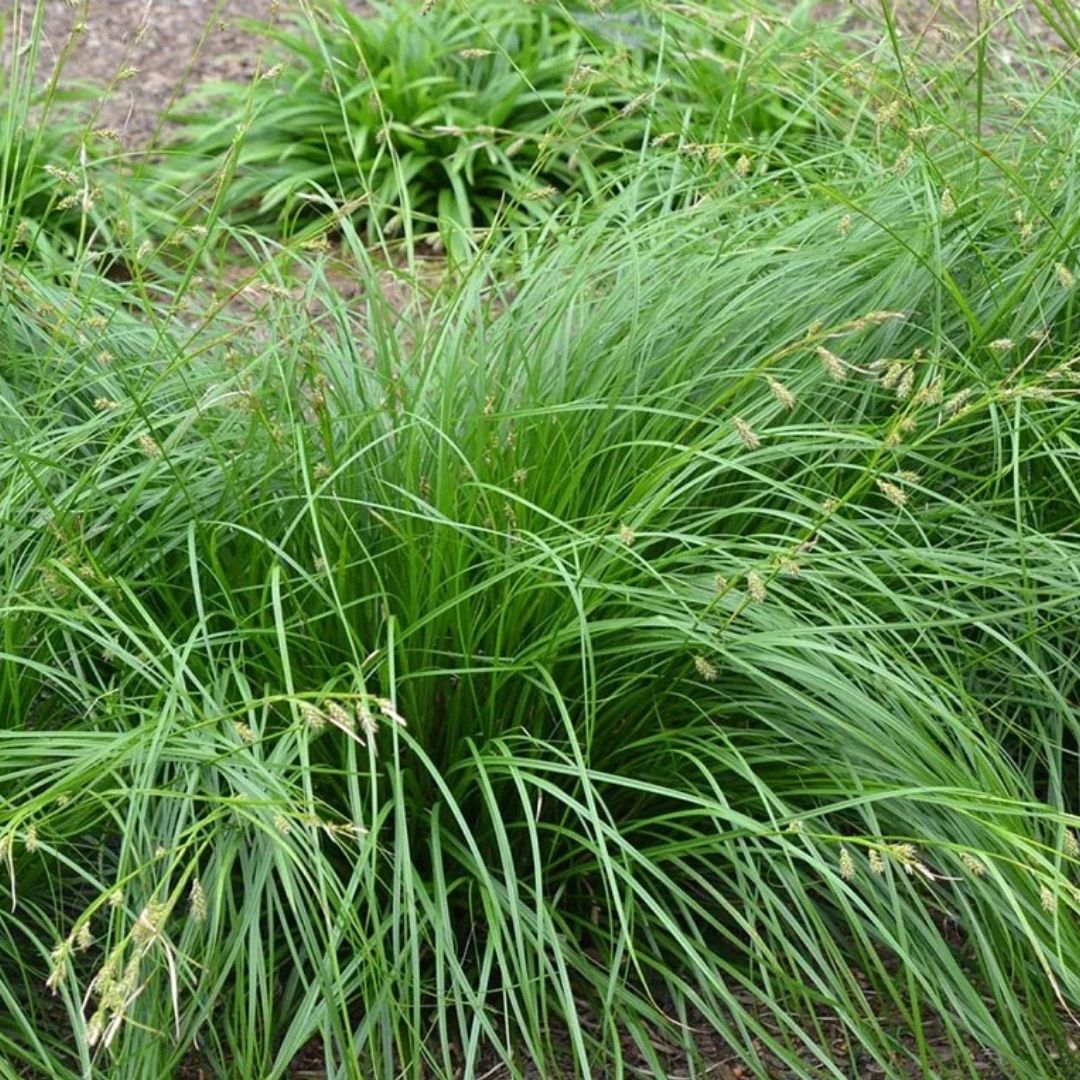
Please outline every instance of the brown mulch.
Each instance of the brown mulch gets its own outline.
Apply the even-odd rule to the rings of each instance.
[[[46,5],[40,74],[47,75],[63,61],[62,85],[87,84],[111,89],[103,100],[96,124],[119,130],[128,146],[144,145],[154,133],[160,117],[173,97],[205,80],[221,78],[246,79],[256,70],[261,44],[237,25],[237,19],[270,19],[270,0],[78,0],[74,6],[56,1]],[[12,0],[0,0],[0,14],[7,18]],[[23,10],[27,36],[32,10]]]
[[[251,20],[263,23],[290,21],[300,10],[299,0],[77,0],[73,3],[50,0],[45,9],[41,75],[50,76],[57,63],[63,62],[63,85],[87,84],[107,89],[95,124],[119,130],[127,147],[144,146],[152,137],[168,104],[200,83],[217,79],[246,80],[256,72],[265,43],[242,24]],[[23,4],[20,17],[24,22],[22,40],[28,38],[34,4]],[[7,22],[13,8],[13,0],[0,0],[0,22]],[[365,5],[358,0],[350,5],[362,11]]]
[[[1011,66],[1019,60],[1015,48],[1016,40],[1047,47],[1053,52],[1070,57],[1071,53],[1054,30],[1041,15],[1033,0],[1009,3],[1002,0],[924,0],[888,0],[894,29],[908,54],[973,63],[981,40],[986,45],[989,64]],[[888,33],[882,10],[882,0],[820,0],[816,10],[824,16],[839,19],[840,25],[865,42],[886,38]]]

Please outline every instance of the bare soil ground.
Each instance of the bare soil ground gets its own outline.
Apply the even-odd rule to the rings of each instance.
[[[249,78],[256,70],[264,44],[247,24],[282,22],[299,11],[298,0],[56,0],[50,0],[45,9],[42,75],[50,74],[57,63],[63,62],[63,85],[87,84],[107,90],[97,123],[121,131],[125,145],[136,148],[150,140],[169,101],[207,80]],[[16,10],[28,33],[34,2],[0,0],[0,20]],[[362,0],[350,4],[362,11]]]
[[[137,146],[147,142],[172,96],[209,78],[246,78],[255,70],[261,47],[257,39],[238,25],[239,20],[281,18],[282,9],[296,4],[273,4],[271,0],[78,0],[73,4],[54,0],[45,8],[42,74],[47,74],[63,59],[63,85],[86,83],[111,90],[103,101],[98,123],[121,131],[126,145]],[[23,3],[17,17],[30,22],[33,4]],[[6,15],[15,0],[0,0],[0,13]]]

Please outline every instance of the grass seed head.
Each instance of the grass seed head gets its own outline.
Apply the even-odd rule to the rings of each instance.
[[[911,396],[914,383],[914,369],[911,367],[906,367],[896,387],[896,398],[900,401],[907,401]]]
[[[968,403],[975,393],[974,388],[966,388],[953,395],[944,405],[944,411],[947,416],[954,416],[959,414],[964,410]]]
[[[795,396],[791,392],[784,384],[771,377],[767,380],[770,391],[777,402],[786,410],[790,410],[794,409],[796,402]]]
[[[162,449],[159,443],[150,434],[144,433],[138,437],[138,444],[141,450],[149,457],[153,459],[160,458],[162,454]]]
[[[169,903],[162,901],[152,901],[143,908],[138,917],[132,932],[133,939],[137,945],[145,945],[159,937],[161,933],[169,914]]]
[[[110,987],[115,981],[123,959],[124,945],[117,945],[109,954],[101,967],[90,980],[87,991],[100,999],[104,999]]]
[[[301,705],[301,716],[306,726],[313,731],[321,731],[325,726],[327,717],[316,707],[310,703],[306,702]]]
[[[355,706],[355,711],[356,721],[361,731],[366,739],[371,740],[377,734],[377,722],[376,718],[369,708],[364,700],[359,700]]]
[[[747,592],[750,598],[756,603],[761,603],[766,599],[767,593],[766,587],[762,579],[756,571],[749,571],[746,576]]]
[[[698,674],[707,682],[714,682],[718,677],[718,670],[716,666],[703,656],[698,655],[694,657],[694,664]]]
[[[329,721],[341,730],[348,732],[353,730],[355,726],[355,718],[353,713],[337,701],[332,701],[327,705],[326,714]]]
[[[900,865],[910,872],[918,862],[918,851],[914,844],[908,843],[891,844],[886,849],[889,855]]]
[[[982,861],[969,852],[964,851],[959,854],[959,860],[967,871],[974,877],[980,877],[984,875],[986,871],[985,866]]]
[[[902,490],[899,486],[879,478],[876,482],[878,488],[890,503],[897,507],[904,507],[908,501],[907,493]]]
[[[841,847],[839,858],[839,873],[844,880],[849,881],[853,880],[856,874],[855,864],[851,855],[846,847]]]
[[[390,721],[397,726],[403,728],[407,727],[407,723],[397,710],[392,701],[386,698],[376,698],[375,703],[381,715],[386,719]]]
[[[903,310],[887,309],[878,309],[870,312],[865,316],[866,320],[875,325],[881,325],[887,322],[896,321],[902,321],[908,319],[908,312]]]
[[[128,961],[119,980],[114,983],[112,998],[118,1003],[113,1008],[114,1013],[121,1011],[138,988],[141,971],[141,954],[137,951]]]
[[[56,994],[66,972],[68,963],[72,952],[72,945],[70,940],[64,940],[54,947],[50,955],[50,970],[45,984],[52,994]]]
[[[103,1009],[97,1009],[92,1015],[86,1025],[85,1036],[88,1046],[95,1047],[100,1040],[104,1031],[106,1023],[106,1015]]]
[[[900,115],[902,107],[902,101],[898,98],[894,98],[880,109],[876,116],[876,122],[879,127],[888,126],[894,124]]]
[[[848,374],[845,362],[833,352],[823,346],[818,346],[816,352],[826,372],[833,381],[844,381]]]
[[[905,371],[905,366],[903,362],[899,361],[891,361],[886,364],[885,373],[882,378],[882,385],[887,389],[892,389],[898,384]]]
[[[59,183],[71,186],[78,186],[80,182],[78,174],[73,171],[64,169],[51,164],[45,164],[44,169],[45,173],[52,179]]]
[[[202,923],[206,918],[208,909],[205,891],[200,879],[196,877],[192,883],[189,894],[189,909],[192,920],[196,923]]]
[[[929,384],[921,388],[916,394],[914,398],[915,403],[920,404],[928,404],[933,405],[940,404],[943,398],[942,381],[941,377],[937,377]]]
[[[235,721],[233,725],[234,730],[243,743],[250,745],[256,741],[256,733],[248,724],[242,721]]]
[[[748,450],[756,450],[760,445],[760,438],[751,428],[746,422],[737,417],[732,423],[740,440]]]

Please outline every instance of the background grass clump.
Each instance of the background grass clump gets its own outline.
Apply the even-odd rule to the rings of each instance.
[[[0,119],[0,255],[6,263],[16,248],[34,251],[36,259],[50,261],[59,256],[69,257],[79,245],[112,243],[115,229],[127,225],[116,218],[108,178],[111,172],[113,133],[101,127],[89,129],[78,123],[70,111],[87,98],[84,91],[60,87],[59,72],[43,88],[33,79],[40,60],[40,31],[21,48],[11,49],[11,41],[0,40],[8,49],[0,68],[0,97],[7,105]],[[50,122],[37,122],[40,116],[50,117]]]
[[[1077,324],[1075,87],[1035,51],[975,108],[960,72],[835,53],[830,73],[797,15],[784,30],[804,42],[793,63],[820,92],[800,105],[806,136],[727,144],[714,161],[660,148],[537,223],[508,218],[477,254],[425,275],[415,249],[371,246],[367,219],[342,212],[289,238],[242,226],[228,208],[239,168],[198,215],[183,200],[157,217],[178,159],[144,162],[112,194],[126,221],[103,259],[84,224],[57,248],[13,243],[21,206],[4,218],[0,335],[0,1072],[61,1077],[287,1076],[297,1060],[332,1077],[702,1075],[731,1060],[756,1077],[1067,1076],[1079,991],[1078,620],[1080,616],[1080,335]],[[566,21],[588,42],[595,17]],[[746,47],[776,48],[760,27]],[[406,267],[387,288],[388,255]]]
[[[562,198],[600,195],[625,185],[649,147],[682,148],[687,157],[736,162],[739,144],[783,130],[788,144],[813,129],[813,116],[802,114],[798,87],[783,86],[775,59],[798,38],[795,31],[757,56],[752,78],[746,46],[747,15],[637,4],[578,10],[556,3],[483,3],[377,6],[374,13],[358,14],[342,3],[328,4],[290,29],[274,30],[267,65],[252,86],[221,85],[205,89],[177,114],[185,126],[171,148],[169,174],[182,189],[200,174],[219,181],[210,188],[235,219],[289,231],[295,220],[326,212],[327,201],[344,203],[364,223],[368,238],[438,232],[447,240],[496,222],[519,224],[544,220]]]

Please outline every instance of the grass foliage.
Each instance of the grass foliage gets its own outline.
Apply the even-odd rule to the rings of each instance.
[[[743,19],[695,9],[676,11],[640,4],[574,12],[559,4],[484,0],[466,5],[383,5],[361,16],[339,1],[302,14],[291,29],[274,29],[267,65],[252,87],[229,84],[205,88],[189,102],[182,134],[172,145],[167,173],[183,189],[200,175],[235,219],[286,229],[334,201],[346,203],[372,238],[439,230],[447,240],[492,223],[543,221],[566,196],[597,196],[622,182],[652,141],[737,158],[740,142],[783,129],[787,142],[811,128],[812,118],[800,113],[798,86],[783,86],[775,62],[793,38],[784,32],[755,58],[752,78]]]
[[[116,209],[106,197],[98,174],[110,159],[111,132],[84,130],[70,115],[62,117],[62,110],[85,99],[85,92],[60,86],[61,63],[52,79],[43,87],[33,79],[41,61],[42,37],[38,28],[25,40],[14,38],[15,50],[0,30],[0,49],[7,43],[9,51],[0,67],[0,99],[8,103],[0,119],[0,258],[15,248],[33,250],[36,258],[44,261],[71,256],[79,245],[111,238],[115,220],[107,211]],[[29,121],[37,114],[57,117],[53,122],[35,124]]]
[[[243,229],[212,211],[189,262],[130,227],[94,251],[85,220],[69,255],[13,242],[19,209],[5,217],[0,319],[0,1076],[164,1078],[197,1060],[210,1076],[279,1077],[302,1050],[334,1077],[519,1076],[708,1075],[718,1040],[756,1077],[976,1076],[975,1057],[1012,1077],[1059,1077],[1080,998],[1078,771],[1080,676],[1080,332],[1073,276],[1080,216],[1074,86],[1033,51],[977,109],[955,63],[918,82],[901,62],[833,71],[811,52],[803,56],[806,130],[676,171],[662,146],[606,198],[568,204],[539,225],[492,230],[478,256],[428,285],[412,250],[398,290],[384,291],[385,260],[347,213],[333,221],[363,292],[345,297],[331,253]],[[203,265],[228,245],[240,282]],[[481,60],[511,78],[501,51]]]

